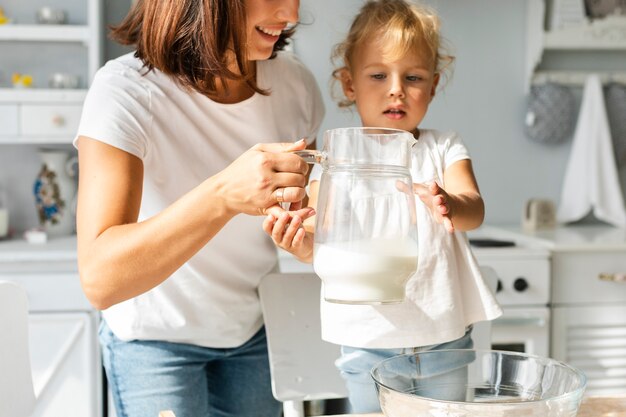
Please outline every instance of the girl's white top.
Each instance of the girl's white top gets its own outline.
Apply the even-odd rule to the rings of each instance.
[[[193,91],[185,91],[171,78],[156,70],[147,72],[137,58],[129,54],[109,62],[99,70],[87,95],[78,134],[101,141],[134,155],[142,160],[144,168],[142,201],[138,221],[143,221],[157,214],[209,177],[218,173],[257,142],[293,142],[303,137],[313,141],[323,117],[324,109],[321,96],[313,75],[291,53],[281,52],[274,60],[257,61],[257,81],[259,86],[272,92],[267,96],[256,94],[241,103],[221,104]],[[103,312],[103,316],[116,336],[123,340],[150,339],[180,342],[215,348],[240,346],[259,330],[263,321],[257,289],[261,277],[273,269],[277,262],[276,249],[270,238],[262,229],[263,216],[237,215],[202,249],[159,286],[139,296],[113,306]],[[211,210],[211,201],[206,201],[206,209]]]
[[[383,305],[353,305],[330,303],[322,300],[322,339],[336,344],[367,348],[400,348],[425,346],[453,340],[462,337],[470,324],[498,317],[502,312],[490,289],[483,280],[478,263],[463,232],[448,233],[443,225],[436,222],[424,204],[416,197],[416,206],[418,230],[418,270],[407,282],[405,302],[399,304]],[[420,136],[413,148],[411,173],[413,182],[420,183],[435,181],[444,187],[443,174],[447,167],[462,159],[469,159],[468,150],[456,134],[420,129]],[[316,166],[311,175],[311,180],[319,180],[322,171]]]

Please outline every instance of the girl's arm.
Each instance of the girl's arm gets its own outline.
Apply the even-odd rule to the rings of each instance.
[[[454,163],[445,170],[443,188],[435,183],[427,185],[414,184],[414,190],[430,209],[439,223],[443,223],[447,230],[452,233],[456,230],[463,231],[473,230],[483,223],[485,211],[484,202],[480,194],[470,159],[464,159]]]

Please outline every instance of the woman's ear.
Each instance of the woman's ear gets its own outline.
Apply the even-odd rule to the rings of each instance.
[[[352,76],[350,72],[346,67],[340,70],[339,76],[344,94],[349,101],[355,101],[355,95]]]

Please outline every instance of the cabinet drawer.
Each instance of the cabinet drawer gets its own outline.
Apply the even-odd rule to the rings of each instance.
[[[610,281],[600,279],[601,274],[617,274],[626,275],[626,250],[617,251],[553,253],[553,302],[558,304],[579,303],[611,303],[626,302],[626,282]]]
[[[21,134],[25,136],[72,136],[76,134],[82,110],[82,105],[66,105],[60,104],[56,105],[29,105],[22,105],[20,121]]]
[[[18,136],[18,105],[6,105],[0,104],[0,136]]]

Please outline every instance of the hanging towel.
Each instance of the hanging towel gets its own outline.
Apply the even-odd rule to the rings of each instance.
[[[576,127],[571,151],[565,174],[560,202],[557,212],[557,220],[564,223],[580,220],[592,211],[596,218],[618,227],[626,227],[626,210],[617,171],[611,136],[600,77],[596,74],[592,74],[587,79],[584,87],[581,106]]]

